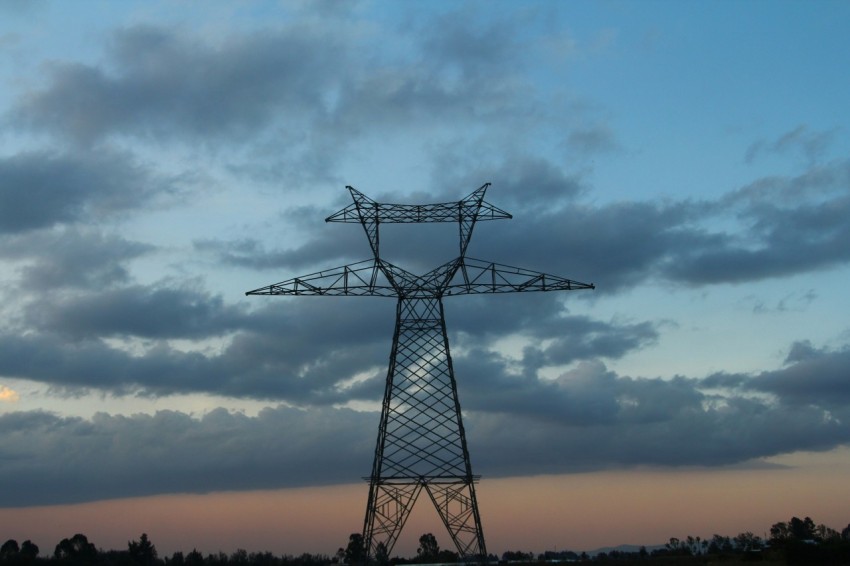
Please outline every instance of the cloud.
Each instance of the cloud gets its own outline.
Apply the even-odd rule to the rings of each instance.
[[[567,137],[567,146],[569,150],[584,153],[591,153],[610,152],[615,151],[621,148],[613,131],[608,127],[604,125],[596,125],[584,128],[572,130]]]
[[[712,205],[725,214],[736,213],[743,225],[737,233],[705,240],[702,244],[680,252],[665,268],[668,277],[690,284],[704,284],[751,281],[792,275],[840,265],[849,261],[850,253],[844,243],[850,234],[850,162],[844,160],[810,167],[801,174],[784,177],[777,176],[760,179],[738,190],[729,193]]]
[[[51,65],[47,85],[21,101],[15,112],[15,120],[18,124],[63,135],[79,143],[89,144],[105,136],[118,135],[191,138],[247,138],[268,123],[278,110],[284,109],[290,124],[299,122],[301,114],[319,118],[323,111],[324,91],[336,82],[334,69],[345,68],[346,49],[342,49],[341,38],[317,28],[294,26],[281,33],[268,32],[227,38],[215,42],[189,36],[177,29],[139,26],[116,31],[108,51],[109,66],[99,67],[76,63],[57,62]]]
[[[846,347],[839,350],[816,349],[809,342],[798,342],[792,345],[787,358],[788,366],[778,370],[764,372],[747,381],[745,386],[753,390],[772,394],[784,405],[789,407],[810,406],[822,407],[824,411],[834,412],[833,418],[841,420],[839,415],[843,414],[850,399],[850,348]]]
[[[505,182],[488,191],[489,201],[514,213],[515,220],[478,224],[468,252],[469,256],[546,272],[586,282],[592,277],[606,281],[603,292],[614,292],[626,284],[649,276],[672,245],[683,246],[708,236],[679,227],[690,212],[686,205],[656,205],[644,203],[624,203],[596,208],[572,202],[583,189],[578,180],[569,177],[545,160],[522,162],[505,175]],[[218,260],[243,267],[286,269],[324,269],[368,258],[371,254],[365,236],[359,226],[322,225],[319,211],[304,211],[314,214],[316,228],[306,231],[306,243],[291,249],[270,249],[256,240],[196,242],[196,249],[213,254]],[[440,225],[428,231],[427,227],[383,225],[382,232],[382,256],[395,263],[408,266],[416,272],[423,273],[457,255],[457,235],[454,225]],[[409,202],[410,198],[376,197],[385,202]]]
[[[846,351],[814,350],[807,358],[775,371],[754,376],[662,379],[619,376],[598,362],[583,362],[551,381],[508,372],[503,358],[464,359],[458,369],[470,454],[477,471],[486,477],[573,472],[637,466],[722,466],[739,464],[790,452],[827,450],[850,442],[850,432],[843,423],[850,417],[850,396],[843,393],[850,361]],[[99,414],[90,419],[63,417],[37,411],[0,414],[0,426],[4,431],[4,458],[0,460],[0,480],[9,487],[0,496],[2,506],[53,504],[162,493],[195,493],[227,489],[259,489],[348,482],[368,472],[379,414],[320,406],[306,410],[272,406],[253,416],[216,409],[200,416],[170,411],[130,416]],[[470,374],[473,366],[481,368],[478,376]]]
[[[316,405],[343,403],[351,398],[343,382],[384,363],[388,350],[387,340],[392,334],[393,301],[381,301],[383,309],[368,300],[353,303],[342,318],[334,301],[309,301],[272,305],[250,314],[242,307],[224,307],[220,297],[182,289],[138,288],[135,297],[128,297],[125,290],[105,294],[106,302],[101,302],[93,295],[50,301],[46,306],[34,305],[28,315],[32,322],[45,325],[44,331],[0,332],[0,373],[42,382],[70,394],[93,389],[116,395],[163,395],[207,392],[242,398],[287,400],[293,404]],[[136,339],[132,348],[104,340],[110,336]],[[175,345],[169,339],[197,340],[203,337],[213,342]],[[133,311],[145,311],[129,321],[123,319]]]
[[[373,20],[360,20],[356,10],[343,17],[328,17],[319,7],[316,14],[302,14],[252,32],[209,35],[177,26],[138,25],[115,30],[96,63],[58,59],[45,64],[44,80],[19,95],[5,118],[20,131],[46,134],[73,147],[103,147],[108,143],[165,145],[169,147],[201,147],[219,156],[223,165],[243,178],[268,182],[339,182],[338,166],[362,159],[358,145],[378,139],[394,139],[400,145],[420,153],[433,143],[457,138],[458,125],[467,125],[478,137],[482,123],[511,135],[499,136],[499,145],[521,130],[531,135],[534,125],[548,124],[560,109],[552,109],[548,93],[532,89],[525,65],[537,52],[525,38],[524,23],[541,20],[531,9],[521,19],[515,14],[476,22],[476,9],[463,9],[409,20],[409,24],[377,26]],[[393,41],[403,47],[388,53],[384,47]]]
[[[423,51],[432,59],[439,62],[441,67],[457,71],[464,81],[477,82],[496,79],[513,74],[518,75],[522,59],[521,55],[530,46],[517,34],[517,28],[521,26],[520,22],[531,23],[533,15],[527,11],[514,12],[510,17],[494,14],[486,21],[479,20],[478,25],[470,27],[469,22],[475,14],[475,10],[468,7],[463,7],[426,20],[420,31]]]
[[[244,326],[245,313],[237,307],[225,305],[222,296],[211,296],[202,289],[189,285],[174,287],[161,285],[151,286],[130,285],[82,295],[59,298],[49,297],[29,306],[28,321],[33,327],[61,333],[76,338],[119,337],[199,339],[222,335]]]
[[[330,268],[329,262],[341,265],[348,261],[365,259],[371,256],[368,241],[361,228],[360,234],[352,234],[350,227],[338,228],[323,225],[317,212],[316,223],[322,230],[311,228],[306,231],[310,236],[306,243],[297,247],[288,249],[270,249],[265,243],[253,238],[226,241],[222,240],[200,240],[193,242],[193,246],[198,252],[210,254],[220,262],[238,267],[260,270],[274,270],[325,269]],[[297,273],[298,277],[307,273]]]
[[[117,284],[128,283],[130,279],[128,264],[138,258],[154,251],[155,247],[149,244],[128,240],[113,234],[108,234],[92,228],[66,227],[53,230],[39,231],[22,235],[6,237],[0,250],[0,256],[22,262],[20,288],[25,294],[33,292],[55,291],[61,289],[85,288],[101,290]]]
[[[381,131],[396,132],[422,124],[456,124],[476,118],[462,108],[497,108],[503,116],[497,128],[511,129],[510,115],[534,116],[532,129],[544,122],[545,94],[523,95],[523,54],[505,46],[524,44],[515,22],[496,18],[471,30],[459,24],[444,30],[439,16],[414,25],[409,48],[394,59],[375,59],[368,40],[356,50],[340,49],[330,26],[320,30],[305,21],[247,36],[235,35],[215,40],[165,27],[135,27],[116,31],[101,66],[56,62],[43,88],[20,100],[12,113],[21,124],[83,142],[117,136],[168,141],[202,139],[207,143],[228,143],[240,139],[261,139],[265,133],[312,132],[289,148],[285,158],[310,163],[304,154],[334,155],[333,147]],[[516,214],[515,226],[488,228],[488,239],[473,238],[470,255],[523,266],[586,281],[602,281],[597,294],[611,293],[657,277],[692,286],[760,280],[830,267],[847,261],[847,162],[813,164],[800,175],[765,177],[710,202],[623,202],[595,205],[580,201],[589,191],[586,179],[510,140],[528,139],[524,135],[498,136],[486,142],[483,160],[468,158],[482,134],[444,136],[435,131],[430,135],[437,197],[449,200],[487,180],[496,180],[491,200]],[[363,242],[317,223],[317,227],[303,233],[304,242],[284,249],[252,237],[196,240],[196,248],[229,264],[260,269],[319,269],[365,258]],[[147,193],[126,186],[127,179],[138,179],[126,158],[112,175],[101,162],[88,169],[108,181],[89,185],[115,187],[108,195],[71,190],[29,214],[10,215],[4,222],[8,231],[82,220],[95,205],[128,210],[143,202],[110,202],[106,196],[134,195],[143,201]],[[594,151],[617,144],[608,126],[579,126],[559,135],[562,142]],[[814,135],[803,125],[771,142],[779,150],[801,144],[826,149],[825,134]],[[415,269],[448,259],[431,253],[430,237],[403,231],[386,242],[409,242],[425,250]],[[35,154],[7,159],[7,177],[30,169],[43,155]],[[47,157],[48,169],[67,176],[67,157]],[[736,224],[734,231],[719,231],[707,227],[717,218]],[[408,65],[424,53],[433,55],[425,64]],[[334,168],[324,161],[315,168],[327,175]],[[485,74],[490,79],[483,89],[474,78]],[[495,46],[487,40],[496,33],[503,39]],[[257,172],[252,160],[238,165]],[[74,96],[86,96],[87,105],[75,100]],[[802,204],[795,194],[807,195]]]
[[[197,251],[211,255],[218,261],[243,268],[287,270],[322,270],[371,257],[368,241],[360,226],[326,224],[321,221],[336,210],[311,207],[296,207],[281,218],[281,222],[297,228],[305,242],[297,246],[284,249],[272,247],[253,238],[226,241],[220,240],[199,240],[193,243]],[[523,211],[530,213],[572,201],[585,191],[580,179],[566,174],[546,160],[519,156],[516,160],[489,174],[499,179],[498,185],[488,193],[488,201],[514,212]],[[384,224],[380,226],[382,258],[416,273],[424,273],[458,255],[458,236],[456,223],[441,224],[405,225]],[[380,192],[378,188],[356,187],[369,197],[380,202],[405,202],[428,203],[458,201],[485,183],[484,171],[463,174],[463,180],[447,177],[438,183],[445,190],[429,194],[402,195],[397,192]],[[483,237],[473,236],[469,255],[476,255],[478,250],[488,248],[487,242],[480,243],[506,227],[502,221],[495,227],[484,226],[492,223],[478,222],[476,232],[488,231]],[[488,246],[502,248],[502,241],[498,239],[496,244]],[[342,200],[339,209],[350,203]],[[515,245],[526,245],[528,241],[519,241]]]
[[[393,327],[395,300],[378,298],[313,298],[255,297],[238,304],[227,304],[222,296],[207,292],[198,282],[177,284],[165,281],[148,286],[124,284],[98,290],[78,289],[41,297],[25,305],[19,322],[27,331],[0,332],[0,373],[47,383],[63,391],[96,389],[116,395],[137,394],[158,396],[180,393],[208,393],[245,398],[282,400],[299,405],[322,405],[359,400],[378,401]],[[500,357],[492,345],[510,336],[523,337],[544,345],[526,350],[526,372],[599,357],[614,359],[654,343],[659,337],[655,324],[606,322],[570,315],[553,293],[534,297],[471,297],[446,301],[450,333],[461,339],[461,351],[455,354],[456,364],[465,364],[467,343],[476,345],[480,359]],[[347,385],[358,376],[356,386]]]
[[[564,365],[580,360],[599,358],[617,359],[630,352],[641,350],[657,342],[658,332],[654,324],[647,322],[632,324],[607,323],[585,317],[570,317],[568,321],[542,336],[532,329],[539,339],[548,339],[552,341],[543,348],[529,347],[544,356],[545,361],[550,365]]]
[[[764,177],[709,201],[672,200],[657,202],[624,201],[595,205],[582,202],[584,181],[545,160],[518,156],[516,161],[507,160],[497,168],[499,181],[488,192],[488,200],[514,214],[514,220],[478,225],[468,252],[469,256],[546,272],[582,281],[600,283],[595,294],[615,293],[644,282],[664,279],[681,285],[698,286],[766,280],[838,266],[850,260],[847,242],[850,231],[850,162],[839,160],[809,167],[794,175]],[[305,231],[306,242],[290,249],[273,249],[251,239],[233,242],[198,242],[198,250],[212,252],[222,261],[249,268],[321,269],[367,258],[369,254],[362,236],[346,237],[355,227],[325,226],[319,219],[333,211],[303,210],[315,216],[315,227]],[[452,234],[435,245],[434,233],[406,226],[394,230],[389,241],[400,250],[411,245],[407,253],[418,258],[413,270],[422,272],[454,256]],[[457,187],[474,187],[473,179],[484,174],[476,169],[452,171],[450,163],[439,178],[438,186],[455,187],[454,199],[464,195]],[[380,201],[410,202],[410,197],[371,195]],[[711,227],[722,223],[724,230]]]
[[[484,181],[493,182],[493,187],[488,191],[487,200],[520,218],[543,212],[551,212],[577,202],[579,198],[587,194],[589,187],[580,175],[567,172],[564,168],[547,159],[511,149],[498,152],[500,159],[492,163],[486,162],[471,168],[457,158],[456,148],[447,148],[450,153],[437,155],[435,166],[438,185],[453,193],[444,196],[446,201],[456,200],[458,194],[467,188],[476,188]],[[503,229],[500,222],[496,230]]]
[[[808,125],[802,124],[782,134],[774,140],[758,140],[750,145],[745,154],[745,162],[751,164],[764,153],[785,154],[792,152],[800,152],[812,163],[824,156],[835,138],[837,131],[833,129],[824,131],[812,131]]]
[[[276,148],[282,139],[302,157],[312,158],[347,145],[349,139],[373,134],[376,129],[454,119],[470,120],[506,110],[504,106],[520,102],[502,59],[512,52],[504,45],[515,29],[505,23],[490,31],[501,33],[499,43],[490,42],[488,30],[479,31],[475,60],[470,56],[469,27],[454,25],[459,41],[450,42],[439,22],[430,20],[415,34],[409,36],[411,49],[389,59],[382,54],[385,38],[366,25],[360,30],[355,21],[338,22],[331,17],[320,26],[306,19],[252,33],[210,38],[178,28],[137,26],[115,31],[106,51],[103,65],[58,61],[49,65],[44,86],[21,97],[9,118],[19,127],[56,134],[78,144],[89,145],[116,135],[164,141],[184,140],[215,144],[264,140],[263,134],[273,132]],[[463,67],[465,75],[458,81],[446,69]],[[490,83],[483,87],[478,78],[486,70]]]
[[[611,293],[655,276],[661,263],[677,250],[702,245],[704,240],[717,237],[686,228],[691,209],[687,204],[672,203],[668,205],[633,202],[623,202],[596,207],[578,204],[538,213],[529,218],[519,216],[503,230],[495,231],[486,245],[488,251],[480,253],[504,263],[511,263],[511,258],[523,258],[523,267],[544,271],[581,281],[599,283],[598,293]],[[523,222],[534,224],[532,229],[522,226]]]
[[[726,391],[721,394],[703,389],[704,380],[679,378],[667,380],[617,376],[598,364],[588,363],[570,371],[554,382],[539,385],[537,392],[527,387],[508,389],[498,380],[491,381],[489,394],[497,399],[487,399],[484,405],[502,408],[476,413],[476,417],[466,421],[478,469],[499,468],[501,473],[529,474],[528,462],[533,462],[536,469],[551,473],[625,466],[710,466],[727,465],[799,450],[826,450],[848,442],[848,430],[841,424],[848,414],[847,402],[832,403],[827,387],[806,398],[809,403],[795,404],[793,412],[769,399]],[[499,455],[514,454],[509,463],[501,462]],[[517,446],[516,452],[506,450],[505,446]]]
[[[752,312],[758,314],[796,312],[805,312],[813,302],[819,298],[819,294],[813,289],[809,289],[804,292],[792,292],[787,294],[773,305],[768,305],[763,301],[754,296],[747,297],[746,302],[752,304]]]
[[[131,211],[166,188],[124,154],[102,153],[60,154],[44,151],[33,151],[0,158],[0,234],[17,233],[85,220],[95,217],[102,218]]]
[[[374,424],[366,415],[343,409],[305,411],[279,407],[262,410],[255,418],[217,408],[196,419],[181,412],[161,411],[153,415],[120,416],[100,413],[89,419],[62,417],[38,411],[0,414],[0,426],[4,431],[4,457],[0,466],[0,479],[7,487],[0,496],[0,505],[10,507],[57,504],[166,493],[203,493],[223,490],[273,488],[284,484],[292,486],[340,483],[349,481],[368,468],[373,439],[369,433]]]

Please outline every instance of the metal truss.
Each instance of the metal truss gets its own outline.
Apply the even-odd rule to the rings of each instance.
[[[374,255],[371,259],[295,278],[250,291],[246,295],[307,295],[392,297],[397,299],[396,321],[380,421],[363,530],[364,543],[368,558],[390,554],[422,490],[429,495],[461,558],[470,562],[487,556],[475,492],[478,477],[472,474],[444,317],[443,298],[451,295],[592,289],[594,285],[529,270],[465,257],[476,221],[510,219],[512,215],[484,201],[489,182],[458,202],[417,205],[379,203],[348,186],[354,203],[327,218],[327,222],[361,223]],[[417,276],[380,258],[380,223],[424,223],[456,221],[459,227],[459,256],[425,274]]]
[[[460,256],[422,276],[414,275],[384,260],[376,258],[294,278],[249,292],[253,295],[289,295],[376,296],[400,298],[431,297],[471,294],[592,289],[593,285],[520,268]]]

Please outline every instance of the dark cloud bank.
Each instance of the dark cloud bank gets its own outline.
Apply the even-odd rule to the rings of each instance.
[[[467,432],[476,471],[487,477],[553,473],[636,466],[724,466],[798,450],[825,450],[850,441],[850,432],[844,423],[850,416],[850,389],[847,378],[850,350],[824,351],[797,344],[793,350],[806,349],[806,358],[789,362],[784,368],[755,376],[715,375],[700,379],[641,379],[615,375],[598,362],[584,362],[552,382],[514,373],[509,363],[490,353],[475,351],[456,359]],[[5,488],[0,503],[5,506],[25,506],[166,493],[199,493],[218,490],[273,488],[350,482],[368,473],[378,414],[324,406],[302,410],[279,405],[252,417],[218,408],[199,418],[178,412],[160,411],[153,415],[96,415],[91,419],[69,418],[41,412],[17,412],[0,416],[4,438],[0,476]],[[368,387],[374,399],[379,395],[378,387]]]
[[[150,494],[326,484],[352,481],[368,473],[378,415],[341,408],[346,402],[380,400],[395,306],[385,299],[244,300],[210,293],[196,279],[141,284],[131,276],[130,263],[158,251],[156,246],[122,236],[114,224],[176,194],[175,183],[129,153],[115,150],[117,142],[199,144],[213,155],[231,142],[275,137],[294,142],[282,158],[311,169],[313,177],[337,173],[332,155],[377,132],[476,122],[497,114],[530,120],[545,120],[544,101],[530,91],[515,51],[494,52],[491,42],[457,40],[466,29],[417,27],[410,58],[392,62],[342,44],[340,35],[303,26],[210,42],[188,38],[177,30],[147,27],[116,31],[101,66],[53,61],[39,90],[22,97],[5,118],[12,127],[49,137],[50,148],[0,157],[0,257],[19,266],[11,293],[20,307],[0,331],[0,375],[40,382],[58,393],[158,396],[203,393],[269,401],[270,407],[253,417],[218,409],[199,417],[173,411],[131,416],[100,414],[84,420],[37,411],[0,414],[0,506],[24,506]],[[462,402],[475,470],[489,477],[636,466],[723,466],[798,450],[825,450],[850,442],[850,349],[820,349],[802,341],[791,346],[784,367],[754,375],[681,376],[671,380],[613,374],[603,363],[653,345],[662,338],[658,321],[616,322],[572,314],[555,295],[470,298],[446,301]],[[451,144],[437,141],[431,155],[435,193],[422,200],[456,200],[489,179],[496,182],[488,199],[515,214],[517,220],[480,225],[469,255],[598,283],[593,301],[639,285],[659,283],[694,287],[765,280],[845,265],[850,255],[850,160],[825,158],[833,135],[800,126],[776,140],[757,140],[745,158],[752,161],[770,152],[801,151],[808,159],[803,171],[763,178],[710,201],[586,203],[583,176],[510,146],[494,147],[496,156],[461,168],[445,156]],[[274,280],[369,257],[360,227],[322,224],[330,210],[298,209],[295,216],[316,216],[303,245],[247,238],[198,240],[193,251],[205,258]],[[614,134],[602,127],[567,132],[563,143],[592,153],[618,147]],[[427,265],[445,259],[433,249],[431,236],[402,235],[394,242]],[[495,344],[513,334],[529,341],[519,358],[506,357]],[[519,40],[504,21],[492,25],[507,47]],[[554,379],[541,379],[540,370],[571,364],[573,368]],[[399,191],[373,194],[382,200],[407,200]],[[735,230],[711,228],[718,217]],[[116,347],[120,340],[133,340],[134,349]]]

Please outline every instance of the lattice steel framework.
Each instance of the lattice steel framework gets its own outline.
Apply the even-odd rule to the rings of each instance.
[[[364,544],[368,557],[389,556],[418,497],[424,489],[435,506],[461,558],[469,560],[487,556],[475,492],[478,477],[472,474],[443,312],[443,297],[468,294],[593,289],[593,285],[533,271],[465,257],[475,223],[486,220],[510,219],[512,215],[484,201],[489,182],[458,202],[417,205],[377,203],[349,185],[353,203],[327,218],[327,222],[359,223],[363,226],[373,254],[372,259],[303,276],[250,291],[246,295],[295,295],[376,296],[397,298],[396,322],[387,377],[363,530]],[[459,256],[425,274],[417,276],[380,258],[380,223],[428,223],[433,222],[457,222],[459,227]]]

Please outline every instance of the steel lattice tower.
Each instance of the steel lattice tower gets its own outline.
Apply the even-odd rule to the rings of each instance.
[[[363,530],[363,541],[368,557],[388,557],[418,497],[424,489],[435,506],[462,559],[473,560],[487,555],[474,487],[479,477],[472,474],[450,353],[443,308],[443,297],[470,294],[591,289],[595,286],[555,276],[465,257],[475,223],[486,220],[510,219],[512,215],[484,201],[489,182],[458,202],[417,205],[377,203],[349,185],[353,203],[327,218],[326,222],[360,223],[364,228],[373,254],[372,259],[295,278],[245,293],[249,295],[308,295],[397,297],[396,321],[387,377]],[[459,227],[459,256],[425,274],[415,275],[379,257],[379,226],[384,223],[428,223],[432,222],[457,222]]]

